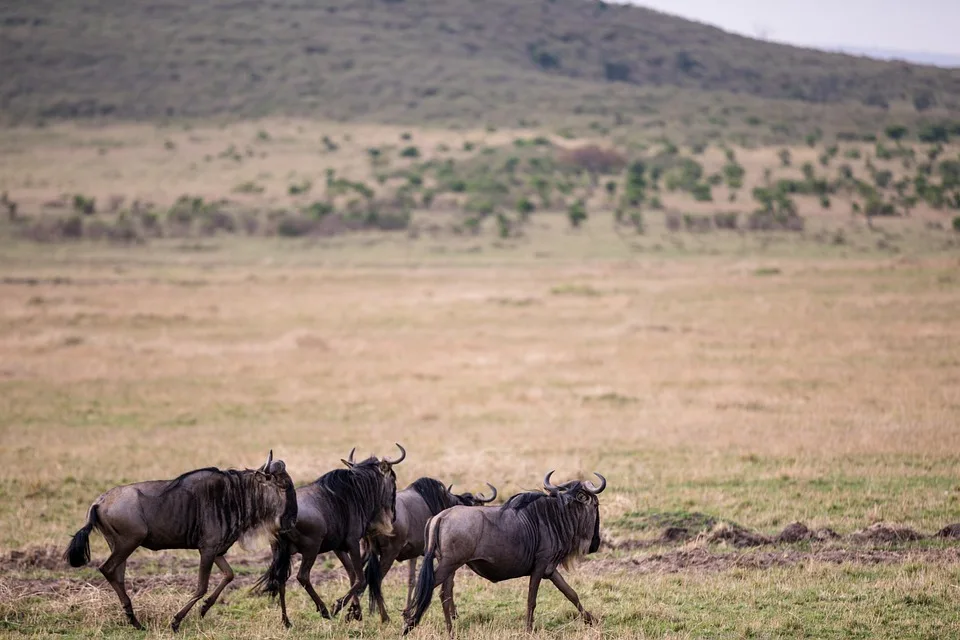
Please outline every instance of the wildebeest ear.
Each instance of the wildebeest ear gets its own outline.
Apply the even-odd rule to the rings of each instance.
[[[268,470],[268,474],[277,474],[285,472],[285,463],[281,460],[277,460],[272,462]]]

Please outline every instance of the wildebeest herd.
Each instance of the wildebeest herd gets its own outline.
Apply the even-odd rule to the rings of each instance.
[[[464,565],[493,583],[529,576],[526,629],[531,631],[540,581],[548,578],[576,608],[586,623],[594,620],[557,568],[600,548],[598,495],[606,488],[606,479],[596,472],[601,484],[574,481],[553,485],[551,471],[543,478],[543,490],[515,494],[499,506],[486,506],[498,497],[496,488],[487,482],[491,495],[457,494],[438,480],[423,476],[398,493],[393,467],[406,459],[406,450],[397,443],[401,455],[397,459],[371,457],[355,462],[353,449],[341,468],[333,469],[307,485],[296,488],[283,460],[274,460],[272,449],[263,465],[254,470],[223,470],[213,467],[189,471],[172,480],[147,481],[112,488],[97,498],[89,509],[86,523],[73,537],[63,557],[75,568],[90,562],[89,534],[96,528],[103,535],[112,552],[99,569],[118,596],[130,625],[143,630],[124,585],[127,558],[140,546],[151,550],[196,549],[200,554],[198,585],[188,602],[175,614],[170,627],[176,631],[193,606],[207,594],[213,564],[222,571],[222,579],[201,607],[200,617],[206,614],[235,575],[224,556],[237,541],[266,532],[273,552],[270,565],[254,586],[254,591],[278,597],[283,624],[290,626],[284,593],[294,554],[302,556],[297,578],[324,618],[331,618],[347,607],[346,619],[362,619],[360,597],[369,587],[370,611],[376,606],[383,622],[389,621],[382,593],[382,580],[395,561],[410,560],[403,634],[415,628],[428,608],[437,585],[441,586],[441,600],[447,631],[453,635],[452,620],[458,617],[453,594],[455,572]],[[339,558],[350,580],[349,590],[329,610],[309,580],[317,555],[331,551]],[[418,577],[415,570],[418,556],[425,556]]]

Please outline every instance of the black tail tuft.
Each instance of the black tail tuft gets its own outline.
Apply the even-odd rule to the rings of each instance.
[[[273,552],[271,564],[261,578],[251,587],[251,591],[265,594],[273,598],[279,595],[281,587],[289,580],[292,560],[291,541],[287,534],[282,534],[271,543]]]
[[[365,580],[369,589],[369,609],[372,614],[376,603],[382,599],[382,582],[383,576],[381,572],[381,559],[378,550],[371,548],[365,569]]]
[[[84,527],[76,532],[63,555],[63,559],[68,561],[71,567],[81,567],[87,564],[90,560],[89,536],[91,532],[97,524],[98,518],[97,513],[98,505],[94,504],[90,509],[87,522]]]
[[[423,559],[422,566],[419,573],[412,604],[414,611],[407,619],[405,623],[404,634],[417,625],[430,605],[435,585],[435,572],[433,564],[435,552],[429,548]]]

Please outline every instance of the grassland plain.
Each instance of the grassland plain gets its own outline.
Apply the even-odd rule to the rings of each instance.
[[[427,239],[365,234],[332,242],[215,238],[197,246],[173,240],[127,249],[92,243],[41,245],[4,242],[0,318],[0,552],[0,624],[8,635],[130,637],[115,596],[93,568],[69,570],[56,557],[98,493],[120,482],[167,477],[205,465],[255,466],[271,446],[301,484],[334,467],[354,445],[362,452],[386,452],[399,440],[411,454],[397,470],[402,486],[425,473],[470,489],[492,481],[505,494],[537,487],[546,469],[568,478],[599,470],[611,481],[600,502],[606,546],[568,577],[602,625],[584,628],[558,593],[546,586],[536,615],[538,637],[953,637],[959,632],[957,549],[939,538],[891,542],[851,536],[874,523],[890,523],[930,534],[960,518],[960,432],[954,423],[960,406],[959,295],[956,254],[916,250],[899,256],[781,240],[762,253],[733,251],[718,234],[702,238],[696,248],[639,254],[620,250],[614,233],[598,228],[572,233],[558,226],[525,243],[500,244],[473,238],[440,254]],[[266,562],[262,545],[232,552],[240,578],[206,619],[187,618],[184,634],[223,637],[359,637],[398,633],[402,570],[391,574],[387,587],[392,626],[320,621],[301,589],[291,586],[292,631],[283,631],[276,607],[245,592]],[[151,637],[160,636],[195,580],[194,554],[139,552],[126,580]],[[521,637],[525,587],[520,581],[494,586],[465,574],[458,581],[461,637]],[[838,532],[843,538],[740,549],[722,534],[734,524],[771,536],[793,521]],[[319,570],[320,594],[331,600],[346,590],[346,579],[332,557]],[[659,535],[666,524],[707,530],[701,538],[671,543]],[[443,634],[438,607],[415,634],[426,639]],[[101,538],[93,536],[94,566],[107,553]]]

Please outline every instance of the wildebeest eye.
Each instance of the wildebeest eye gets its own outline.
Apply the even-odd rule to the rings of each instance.
[[[578,492],[577,497],[578,502],[587,503],[589,500],[589,495],[583,492]]]

